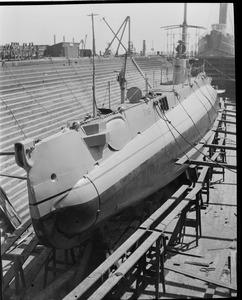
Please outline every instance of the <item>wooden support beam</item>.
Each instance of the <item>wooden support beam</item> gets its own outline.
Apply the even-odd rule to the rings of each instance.
[[[156,230],[158,230],[164,232],[168,225],[186,208],[190,201],[194,201],[194,197],[202,190],[202,186],[201,184],[197,184],[186,196],[172,211],[155,229]]]
[[[202,145],[205,144],[200,142],[201,143],[196,144],[187,154],[178,159],[175,163],[181,165],[185,163],[187,161],[188,157],[191,158],[199,151],[204,152],[204,154],[205,156],[205,152]],[[204,137],[203,139],[207,141],[207,143],[209,143],[213,141],[215,134],[214,130],[210,130]],[[216,120],[217,124],[217,125],[213,127],[216,128],[218,127],[218,120],[217,122]],[[201,153],[199,157],[203,156],[202,155]]]
[[[38,243],[38,239],[35,235],[30,242],[22,252],[21,254],[14,254],[14,252],[13,251],[9,253],[5,253],[3,258],[9,260],[13,260],[14,258],[15,262],[14,265],[12,265],[4,276],[3,280],[4,280],[3,290],[5,289],[13,278],[15,275],[15,280],[16,290],[18,291],[19,286],[18,277],[19,276],[18,272],[20,272],[22,278],[23,274],[21,274],[22,270],[21,271],[22,266],[27,259]],[[21,266],[19,265],[21,262]]]
[[[202,276],[196,273],[188,272],[190,271],[182,270],[181,268],[172,266],[171,264],[165,263],[165,269],[178,273],[179,273],[192,278],[197,279],[204,281],[208,283],[211,283],[217,286],[227,288],[227,289],[237,291],[237,285],[233,284],[229,284],[218,280],[214,280],[213,278],[207,277]]]
[[[235,146],[220,145],[218,144],[203,144],[203,147],[219,148],[221,149],[230,150],[237,150],[237,147]]]
[[[236,285],[237,283],[237,251],[235,250],[231,250],[230,253],[230,275],[231,273],[230,278],[231,276],[230,280],[232,285]],[[231,297],[235,297],[236,296],[234,292],[232,290],[231,292]]]
[[[26,284],[24,289],[22,289],[19,295],[11,297],[12,300],[16,300],[23,299],[23,297],[26,293],[36,277],[44,264],[49,255],[51,251],[51,248],[44,248],[39,255],[34,258],[31,262],[31,263],[27,265],[24,271],[25,271],[25,280]]]
[[[77,268],[77,266],[74,266],[61,275],[44,289],[33,298],[36,300],[41,300],[54,299],[52,298],[56,299],[58,298],[52,296],[65,284],[72,278],[73,278]],[[68,298],[71,299],[75,299],[75,298]]]
[[[197,184],[189,193],[183,200],[187,200],[189,201],[193,200],[196,195],[201,191],[202,187],[202,186]]]
[[[93,286],[116,262],[142,237],[148,233],[143,229],[139,229],[127,240],[114,252],[96,269],[86,278],[74,289],[62,300],[78,299],[79,298]]]
[[[236,121],[232,121],[221,119],[220,119],[217,121],[231,124],[236,124]]]
[[[165,212],[167,214],[169,213],[168,209],[170,209],[171,211],[172,206],[175,201],[178,201],[177,204],[180,202],[181,198],[181,197],[188,188],[190,186],[186,185],[183,185],[172,195],[173,196],[169,199],[157,210],[145,221],[141,224],[139,228],[145,229],[147,230],[152,228],[153,229],[156,223],[157,226],[157,221],[160,221],[160,219],[166,217],[164,216]]]
[[[28,219],[25,223],[18,227],[8,239],[4,241],[4,242],[1,246],[1,256],[3,256],[6,251],[16,242],[19,238],[32,224],[31,219]]]
[[[222,118],[231,117],[232,117],[236,118],[236,114],[223,113],[222,116]]]
[[[92,241],[89,241],[85,249],[84,254],[76,272],[75,277],[73,281],[73,288],[78,284],[80,283],[84,275],[84,273],[86,270],[87,265],[90,259],[90,255],[91,255],[93,249],[93,245]]]
[[[89,300],[103,299],[104,296],[108,294],[111,290],[127,273],[139,260],[157,240],[162,234],[161,232],[153,231],[149,237],[142,243],[126,261],[116,270],[114,274],[105,281],[88,299]],[[164,249],[164,247],[162,251],[163,253]]]
[[[220,129],[215,129],[217,130],[212,130],[219,133],[221,133],[233,135],[237,135],[237,133],[233,131],[222,130]]]
[[[62,300],[73,299],[77,299],[83,295],[109,270],[111,266],[115,264],[126,252],[142,238],[148,235],[144,242],[142,247],[137,248],[138,251],[131,254],[132,258],[129,259],[129,268],[133,267],[140,252],[147,250],[147,245],[151,246],[150,239],[153,239],[155,237],[154,241],[163,234],[163,231],[166,227],[180,212],[187,204],[187,200],[183,201],[183,205],[179,205],[174,211],[174,203],[180,203],[182,196],[186,191],[188,189],[188,185],[184,185],[179,188],[177,192],[144,222],[140,225],[139,229],[114,252],[95,270],[86,278],[73,290]],[[111,283],[103,283],[104,287],[101,289],[101,293],[109,291],[121,278],[116,278],[118,270],[123,270],[123,263],[112,277]],[[153,236],[154,232],[156,231],[157,235]],[[157,222],[162,222],[158,225],[157,227]],[[93,300],[97,295],[95,293]],[[150,230],[154,227],[154,231]],[[112,281],[115,277],[114,282]]]
[[[231,113],[235,113],[236,115],[236,111],[234,110],[224,109],[226,110],[222,111],[226,113],[227,112]]]
[[[235,165],[223,163],[212,162],[200,160],[189,160],[186,162],[184,163],[190,164],[194,164],[207,166],[219,168],[236,169],[237,169],[237,166]]]
[[[190,158],[199,151],[202,151],[203,145],[202,143],[198,143],[198,144],[193,147],[195,148],[193,148],[185,155],[180,158],[174,163],[179,164],[181,165],[185,163],[185,160],[186,162],[188,158]]]
[[[220,154],[221,156],[222,152],[220,152],[216,151],[212,156],[210,159],[212,161],[216,161]]]
[[[204,184],[205,179],[208,171],[210,167],[208,166],[204,166],[201,171],[199,176],[197,182],[198,183]]]
[[[232,106],[236,107],[236,103],[228,102],[225,101],[224,104],[226,106]]]

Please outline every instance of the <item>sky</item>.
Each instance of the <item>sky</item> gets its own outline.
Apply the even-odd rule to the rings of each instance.
[[[180,30],[173,31],[173,35],[167,35],[167,30],[161,29],[162,26],[183,24],[184,3],[160,3],[156,2],[128,3],[112,3],[105,1],[97,3],[86,3],[78,2],[70,4],[68,2],[48,4],[44,3],[37,5],[30,1],[21,5],[17,5],[15,1],[13,5],[4,4],[0,6],[0,45],[13,42],[18,42],[22,45],[25,42],[32,42],[39,45],[53,45],[55,34],[56,43],[62,42],[64,36],[66,42],[79,42],[86,37],[86,48],[92,49],[92,26],[90,14],[98,14],[94,18],[95,40],[97,54],[104,51],[113,38],[113,34],[103,19],[103,17],[113,30],[116,33],[127,16],[130,16],[130,28],[131,40],[136,51],[141,52],[144,39],[146,42],[146,51],[166,51],[176,41],[180,39],[179,34]],[[187,21],[188,25],[204,26],[206,30],[201,29],[197,31],[200,35],[208,32],[211,28],[211,24],[218,23],[219,15],[219,3],[188,3],[187,8]],[[233,4],[229,3],[228,10],[227,27],[229,33],[233,34],[234,26]],[[191,43],[196,41],[196,29],[189,29]],[[128,32],[127,28],[123,37],[123,44],[127,46]],[[112,50],[116,50],[117,43],[112,45]]]

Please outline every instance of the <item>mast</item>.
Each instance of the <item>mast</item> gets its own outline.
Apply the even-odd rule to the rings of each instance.
[[[194,28],[199,29],[197,28],[205,29],[207,29],[201,26],[189,25],[187,23],[187,3],[184,3],[184,15],[183,24],[179,25],[173,25],[163,26],[159,28],[163,28],[168,31],[170,30],[172,31],[173,29],[182,28],[182,40],[185,46],[187,46],[187,31],[188,27],[190,28]],[[167,31],[167,35],[168,37],[168,33]],[[168,44],[167,47],[168,49]]]
[[[92,57],[93,59],[93,84],[92,88],[93,92],[93,117],[97,116],[96,115],[96,105],[95,88],[95,59],[94,61],[96,52],[95,47],[95,43],[94,26],[94,16],[97,16],[97,14],[93,14],[93,13],[90,15],[87,16],[91,16],[92,20],[92,29],[93,45]]]
[[[131,44],[130,46],[131,41],[130,40],[131,34],[130,21],[130,17],[128,16],[129,27],[128,28],[129,32],[128,30],[128,52],[129,56],[130,54],[131,46],[130,48]]]
[[[188,28],[187,21],[187,3],[184,3],[184,18],[182,26],[182,40],[186,46],[187,38],[187,26]]]

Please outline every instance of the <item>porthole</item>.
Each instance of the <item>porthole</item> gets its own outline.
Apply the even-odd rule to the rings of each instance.
[[[54,173],[52,173],[51,175],[51,179],[54,183],[57,179],[57,175]]]

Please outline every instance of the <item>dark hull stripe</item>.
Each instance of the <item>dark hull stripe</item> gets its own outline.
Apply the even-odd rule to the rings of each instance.
[[[34,206],[41,204],[52,199],[65,193],[70,191],[72,188],[70,188],[64,191],[54,195],[43,200],[39,201],[36,203],[29,203],[29,205]]]

